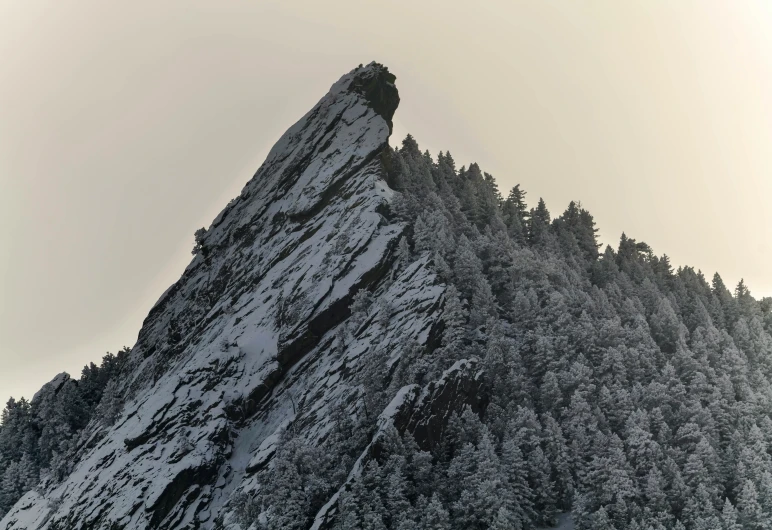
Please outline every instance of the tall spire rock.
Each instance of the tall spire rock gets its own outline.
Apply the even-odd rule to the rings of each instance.
[[[145,320],[114,394],[121,411],[116,420],[95,417],[81,435],[64,477],[47,477],[36,490],[28,492],[0,522],[2,530],[83,528],[140,529],[222,528],[233,494],[258,487],[257,473],[269,462],[280,432],[289,425],[312,443],[328,429],[328,408],[356,393],[355,373],[375,356],[384,363],[399,356],[399,344],[408,338],[424,343],[436,322],[443,289],[423,258],[401,271],[391,264],[405,225],[388,217],[388,204],[394,192],[385,184],[381,155],[386,154],[393,116],[399,102],[394,76],[381,64],[371,63],[344,75],[316,105],[281,137],[251,180],[204,232],[197,235],[197,254],[177,282],[162,295]],[[387,312],[376,324],[352,330],[349,307],[356,292],[365,289],[389,301],[376,311]]]

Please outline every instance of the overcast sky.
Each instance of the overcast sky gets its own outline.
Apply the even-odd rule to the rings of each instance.
[[[675,265],[690,264],[711,276],[717,270],[731,286],[743,276],[755,296],[772,295],[772,42],[772,1],[483,1],[204,1],[0,0],[0,398],[28,396],[62,370],[79,376],[82,365],[134,342],[146,312],[189,263],[194,229],[206,225],[246,183],[280,135],[322,97],[334,81],[360,63],[382,61],[396,74],[402,102],[395,118],[395,139],[412,132],[423,149],[450,150],[459,166],[474,161],[496,177],[503,192],[521,182],[532,205],[542,196],[555,216],[573,199],[581,201],[594,215],[604,242],[616,243],[622,231],[670,256]]]

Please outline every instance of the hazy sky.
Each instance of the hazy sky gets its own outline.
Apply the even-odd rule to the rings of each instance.
[[[423,149],[450,150],[459,166],[474,161],[496,177],[503,192],[521,182],[532,205],[542,195],[554,216],[575,198],[593,213],[604,241],[616,243],[622,231],[670,256],[674,264],[691,264],[711,276],[717,269],[731,286],[743,276],[755,296],[772,294],[772,1],[519,1],[485,2],[410,1],[290,2],[247,0],[135,2],[0,0],[0,397],[30,395],[63,369],[77,376],[85,363],[133,342],[148,310],[190,261],[194,229],[208,224],[251,176],[278,137],[316,102],[340,76],[362,62],[381,61],[396,74],[402,102],[395,118],[395,142],[411,131]]]

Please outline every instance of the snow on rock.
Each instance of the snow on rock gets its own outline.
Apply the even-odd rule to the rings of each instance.
[[[266,466],[266,465],[276,452],[282,435],[290,424],[292,420],[288,419],[281,423],[274,432],[263,440],[252,458],[246,468],[247,473],[252,473],[258,471]]]
[[[409,338],[423,344],[439,317],[439,309],[444,289],[428,266],[428,259],[424,258],[417,261],[395,275],[391,282],[376,289],[372,312],[348,343],[340,344],[338,334],[340,325],[328,331],[316,347],[288,372],[287,376],[278,384],[264,406],[264,412],[258,423],[262,425],[280,425],[284,418],[293,418],[293,428],[298,430],[310,441],[322,439],[331,426],[330,408],[339,403],[347,403],[359,392],[354,383],[356,374],[363,368],[363,361],[375,357],[385,364],[402,353],[401,348]],[[242,447],[241,451],[235,451],[231,459],[235,476],[242,475],[243,479],[234,479],[234,491],[250,491],[260,487],[258,480],[241,471],[245,468],[234,463],[245,461],[245,454],[251,458],[250,464],[262,457],[264,448],[271,444],[272,430],[264,429],[263,439],[246,429],[234,445]],[[419,395],[419,387],[411,386],[402,389],[380,416],[379,424],[382,429],[386,427],[387,419]],[[362,456],[348,473],[350,479],[357,475],[366,456]],[[388,320],[377,319],[379,306],[391,308]],[[252,452],[242,438],[252,439],[257,446]],[[328,509],[335,508],[338,496],[336,495],[327,503]],[[367,455],[378,438],[377,434],[362,455]],[[326,512],[320,511],[319,521],[326,521]],[[227,519],[227,505],[223,513]],[[382,300],[388,304],[378,304]]]
[[[379,428],[366,448],[359,457],[350,471],[346,482],[341,487],[320,510],[316,517],[310,530],[320,530],[329,524],[341,494],[355,478],[359,476],[368,462],[387,427],[393,424],[394,417],[412,405],[420,390],[417,385],[409,385],[400,389],[397,394],[381,414],[378,419]]]
[[[58,374],[50,381],[42,386],[33,396],[32,401],[37,401],[47,394],[56,394],[66,382],[70,380],[69,373],[63,372]]]
[[[381,431],[388,423],[393,423],[394,419],[401,410],[410,405],[415,401],[419,389],[418,386],[413,384],[401,388],[389,404],[380,415],[378,419],[378,423]]]
[[[55,503],[44,498],[35,490],[31,490],[25,494],[5,516],[0,524],[0,528],[22,528],[28,530],[35,530],[41,528],[46,523],[55,507]]]
[[[427,448],[438,439],[439,433],[446,425],[453,412],[459,413],[467,406],[471,406],[473,410],[479,409],[481,402],[477,394],[483,394],[479,375],[478,361],[464,359],[458,361],[443,373],[440,379],[429,383],[423,390],[418,386],[413,384],[402,387],[380,415],[378,419],[378,429],[369,444],[359,457],[350,471],[346,482],[319,511],[312,526],[312,530],[321,530],[328,527],[335,513],[340,495],[362,472],[370,459],[377,458],[381,451],[380,445],[387,429],[392,426],[399,432],[411,432],[420,446]]]
[[[201,249],[176,283],[161,296],[145,320],[130,357],[131,375],[121,382],[127,399],[122,415],[109,428],[94,421],[87,429],[90,443],[79,455],[68,478],[25,495],[0,522],[2,530],[81,528],[142,529],[213,528],[216,519],[228,515],[228,501],[234,493],[259,488],[259,468],[268,464],[283,431],[290,424],[310,441],[318,440],[330,429],[328,408],[356,392],[354,378],[367,360],[388,363],[398,358],[407,337],[424,344],[437,324],[443,289],[424,258],[399,271],[393,264],[393,253],[405,227],[383,215],[392,193],[384,181],[381,156],[388,147],[391,121],[399,100],[392,73],[373,62],[342,77],[316,105],[281,137],[253,178],[216,218],[201,240]],[[380,301],[347,343],[339,343],[337,330],[346,323],[353,294],[365,287]],[[400,394],[404,409],[408,390]],[[66,382],[55,379],[48,386]]]

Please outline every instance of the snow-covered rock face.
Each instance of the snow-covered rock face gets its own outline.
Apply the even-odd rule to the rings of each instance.
[[[2,529],[74,529],[213,528],[215,519],[227,512],[227,500],[235,491],[256,487],[254,473],[271,458],[281,431],[293,423],[311,440],[323,436],[328,427],[327,406],[354,390],[351,381],[363,357],[383,355],[383,362],[394,361],[398,341],[410,336],[424,343],[437,319],[443,291],[424,258],[397,274],[390,263],[404,226],[383,216],[392,193],[384,181],[381,161],[391,129],[391,119],[399,100],[392,73],[373,62],[342,77],[319,103],[283,135],[241,194],[222,211],[199,241],[201,249],[181,277],[161,298],[148,314],[131,355],[132,374],[122,383],[129,398],[119,420],[109,429],[93,423],[73,471],[63,483],[45,485],[21,499],[0,523]],[[388,318],[371,317],[346,345],[337,339],[336,328],[348,318],[352,295],[363,287],[387,301],[370,312],[389,311]]]

